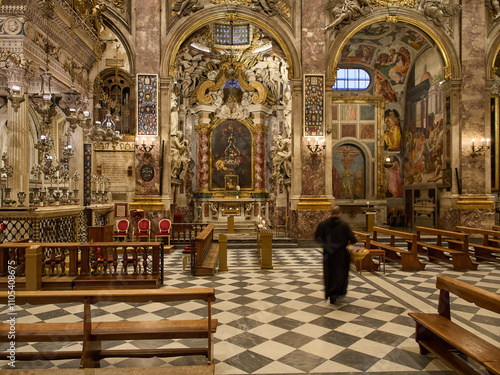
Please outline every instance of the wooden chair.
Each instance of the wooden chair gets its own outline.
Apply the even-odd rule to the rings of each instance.
[[[171,221],[168,219],[161,219],[159,223],[159,232],[155,234],[155,242],[157,242],[163,238],[167,238],[168,240],[168,246],[170,246],[171,228]]]
[[[137,226],[137,230],[134,235],[134,240],[136,241],[140,241],[144,239],[148,242],[149,242],[150,238],[150,231],[151,225],[149,220],[147,219],[142,219],[138,222]]]
[[[126,219],[122,219],[117,222],[117,229],[113,234],[113,241],[120,241],[122,242],[127,240],[128,235],[129,221]]]
[[[283,232],[286,237],[288,234],[288,228],[289,216],[286,216],[284,224],[277,224],[276,227],[276,236],[278,236],[280,231],[284,231]]]

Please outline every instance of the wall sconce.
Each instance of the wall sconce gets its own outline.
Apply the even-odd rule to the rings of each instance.
[[[491,148],[490,141],[490,140],[488,137],[485,141],[484,137],[482,140],[481,138],[481,144],[480,146],[476,146],[475,143],[475,139],[472,139],[471,142],[472,153],[470,154],[473,156],[477,156],[481,153]]]
[[[8,98],[8,99],[11,103],[12,107],[13,108],[16,113],[20,107],[21,103],[23,103],[25,100],[24,96],[21,94],[21,90],[20,86],[16,85],[12,85],[12,89],[7,89],[8,93],[9,93]]]
[[[152,142],[150,145],[146,144],[145,138],[142,139],[142,142],[139,146],[138,142],[138,138],[136,138],[136,142],[135,146],[138,150],[143,152],[145,157],[149,157],[151,156],[151,152],[154,147],[154,145]]]
[[[321,145],[320,146],[319,141],[317,138],[315,145],[311,145],[310,140],[310,138],[308,138],[307,148],[308,148],[312,157],[315,157],[321,154],[322,152],[326,147],[325,143]]]

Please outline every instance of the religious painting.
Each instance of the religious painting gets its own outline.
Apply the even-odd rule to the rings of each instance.
[[[357,128],[356,124],[342,124],[342,137],[351,137],[356,138],[356,128]]]
[[[349,145],[343,145],[333,151],[333,171],[332,176],[333,194],[336,199],[362,199],[366,197],[366,159],[361,149],[357,146],[348,144]]]
[[[226,175],[225,178],[225,190],[228,191],[237,191],[237,186],[239,186],[238,181],[238,176],[236,175]]]
[[[374,67],[388,79],[391,85],[403,84],[409,68],[411,64],[411,59],[410,52],[404,45],[398,48],[392,47],[387,50],[380,53],[377,58]]]
[[[391,156],[386,158],[384,165],[386,173],[385,172],[386,184],[386,198],[392,198],[390,197],[399,198],[403,196],[402,174],[400,161],[398,157],[394,156]]]
[[[400,116],[397,110],[390,109],[385,111],[384,118],[385,127],[384,132],[384,149],[391,151],[400,151],[401,135]]]
[[[226,120],[213,129],[210,139],[210,169],[211,175],[210,184],[210,188],[214,190],[226,190],[226,184],[225,175],[236,175],[241,189],[253,189],[253,158],[252,135],[250,130],[242,123],[236,120]]]
[[[424,52],[416,62],[414,69],[409,76],[408,89],[409,94],[406,99],[405,123],[402,137],[404,146],[402,163],[404,180],[405,185],[443,182],[443,162],[446,144],[449,140],[446,135],[443,110],[444,104],[440,84],[443,78],[443,64],[438,52],[429,50]]]

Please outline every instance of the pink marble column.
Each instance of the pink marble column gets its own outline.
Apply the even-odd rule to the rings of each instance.
[[[208,125],[195,125],[196,137],[196,190],[199,192],[208,192],[209,188],[209,170],[210,166],[209,159],[208,134]]]
[[[267,156],[266,158],[267,150],[267,143],[264,130],[260,128],[256,131],[255,136],[255,148],[256,152],[255,157],[255,177],[254,175],[255,183],[255,190],[259,191],[266,190],[267,172]]]

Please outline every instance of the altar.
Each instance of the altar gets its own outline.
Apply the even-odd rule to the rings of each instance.
[[[249,198],[225,197],[223,198],[195,198],[194,200],[196,209],[195,214],[195,221],[205,223],[222,224],[227,225],[227,218],[231,215],[234,219],[235,228],[247,227],[254,230],[254,223],[264,218],[269,223],[269,198]]]

